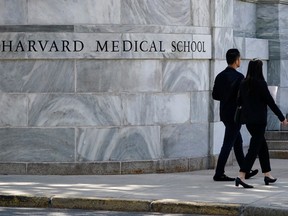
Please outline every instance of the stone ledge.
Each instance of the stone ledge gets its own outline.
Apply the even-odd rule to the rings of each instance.
[[[206,157],[194,158],[185,158],[167,159],[144,161],[114,161],[105,162],[77,163],[50,163],[46,162],[40,163],[11,163],[0,163],[0,175],[109,175],[132,174],[164,173],[188,172],[198,170],[213,168],[216,160],[214,156],[210,157]]]

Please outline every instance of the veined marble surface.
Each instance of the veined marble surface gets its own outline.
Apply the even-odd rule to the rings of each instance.
[[[214,54],[213,58],[218,59],[226,59],[226,54],[227,50],[233,47],[233,28],[214,28],[213,31],[213,36]]]
[[[29,94],[29,126],[101,126],[120,125],[122,112],[121,109],[121,100],[119,96],[102,95],[76,94],[78,95],[68,94]]]
[[[192,25],[195,26],[209,26],[211,25],[210,16],[210,7],[211,5],[210,0],[191,0],[191,5],[192,21]]]
[[[190,0],[153,0],[155,1],[147,0],[122,0],[121,11],[121,18],[122,24],[141,24],[148,25],[152,24],[161,25],[191,25],[191,15]]]
[[[162,65],[160,61],[154,60],[95,60],[97,61],[90,60],[86,61],[86,60],[80,61],[76,63],[77,71],[77,92],[157,92],[161,91],[162,84],[161,73],[162,69]]]
[[[9,25],[22,24],[26,24],[27,22],[27,10],[26,5],[27,1],[25,0],[1,0],[0,3],[0,25]]]
[[[158,126],[146,127],[133,127],[115,128],[105,129],[85,128],[81,128],[77,130],[77,161],[115,161],[144,160],[162,158],[163,154],[162,150],[162,146],[160,144],[160,127]]]
[[[211,92],[209,91],[198,91],[194,92],[191,92],[191,121],[192,123],[199,122],[206,123],[204,122],[209,122],[210,108],[211,104],[210,103],[210,96]]]
[[[256,4],[252,3],[243,2],[238,0],[234,0],[234,6],[233,4],[234,14],[234,20],[233,25],[234,31],[241,32],[245,35],[242,36],[254,36],[256,33],[257,12],[257,8]]]
[[[209,90],[209,61],[205,60],[186,60],[176,61],[170,60],[172,61],[165,61],[163,64],[163,90],[170,92],[179,92],[198,91]]]
[[[120,7],[121,1],[117,0],[75,0],[71,1],[61,0],[28,0],[28,23],[31,24],[120,24]]]
[[[161,139],[163,144],[164,152],[164,157],[167,158],[191,157],[200,157],[208,155],[209,135],[209,127],[207,122],[203,124],[185,124],[174,126],[173,125],[169,126],[164,126],[161,130]]]
[[[1,150],[0,155],[0,161],[3,162],[75,162],[75,146],[74,141],[75,133],[74,129],[68,128],[60,128],[52,129],[44,128],[46,129],[28,128],[0,128],[0,146]]]
[[[0,97],[0,127],[7,127],[7,126],[11,127],[23,126],[27,126],[28,118],[27,114],[28,106],[28,99],[25,95],[11,94],[2,94],[1,92]]]
[[[184,123],[189,121],[190,115],[190,101],[189,94],[185,94],[180,94],[133,94],[129,94],[123,95],[124,123],[130,125],[150,125],[169,124]]]
[[[214,1],[209,1],[211,2],[212,14],[211,13],[212,26],[217,27],[230,27],[230,29],[233,25],[233,5],[234,1],[232,0],[212,0]]]
[[[3,92],[69,92],[75,92],[75,82],[74,61],[58,60],[51,61],[39,60],[40,61],[30,60],[16,61],[2,60],[0,63],[0,91]]]

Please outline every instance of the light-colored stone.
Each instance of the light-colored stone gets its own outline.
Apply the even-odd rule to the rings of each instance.
[[[190,99],[189,94],[185,94],[128,94],[122,95],[123,101],[124,119],[124,123],[128,125],[148,125],[177,124],[184,123],[188,121],[190,117]]]
[[[69,1],[69,3],[65,0],[28,0],[28,24],[46,24],[44,25],[51,24],[109,24],[120,24],[120,15],[121,1],[115,0],[77,0]]]
[[[197,123],[193,124],[185,124],[174,126],[175,125],[166,126],[161,129],[161,135],[162,143],[164,150],[164,158],[187,158],[207,156],[208,154],[208,141],[209,131],[207,122],[203,124]]]
[[[210,107],[210,96],[211,92],[209,91],[198,91],[196,92],[192,92],[191,95],[191,121],[192,123],[203,122],[201,123],[207,122],[209,121]]]
[[[0,25],[7,25],[26,24],[27,22],[27,13],[26,0],[1,0],[0,3]]]
[[[210,4],[211,4],[209,0],[200,0],[202,1],[196,0],[191,0],[192,25],[195,26],[210,26],[211,21],[210,20]]]
[[[121,100],[119,96],[108,95],[74,94],[31,94],[29,97],[29,126],[43,126],[47,127],[56,126],[104,126],[111,126],[120,125],[122,113],[121,106]]]
[[[94,60],[79,60],[76,65],[77,69],[77,92],[157,92],[161,91],[162,86],[161,71],[162,64],[156,60],[146,60],[142,61],[138,60]]]
[[[188,60],[183,60],[181,61],[165,61],[163,64],[163,91],[174,92],[200,91],[209,90],[209,61],[201,60],[190,61]]]
[[[160,144],[160,127],[154,126],[150,126],[146,127],[131,127],[117,128],[103,129],[85,128],[77,130],[77,161],[132,161],[153,159],[162,158],[163,154],[162,151],[162,147]]]

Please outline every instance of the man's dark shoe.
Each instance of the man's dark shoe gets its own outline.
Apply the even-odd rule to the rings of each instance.
[[[224,174],[220,176],[218,176],[214,175],[213,180],[216,181],[235,181],[235,178],[233,178],[229,177]]]
[[[248,179],[254,176],[258,173],[258,169],[254,169],[256,170],[252,170],[248,173],[246,173],[245,178],[246,179]]]

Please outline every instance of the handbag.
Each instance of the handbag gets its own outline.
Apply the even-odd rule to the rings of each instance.
[[[242,106],[237,106],[234,116],[234,122],[238,124],[241,124],[241,118],[242,110]]]

